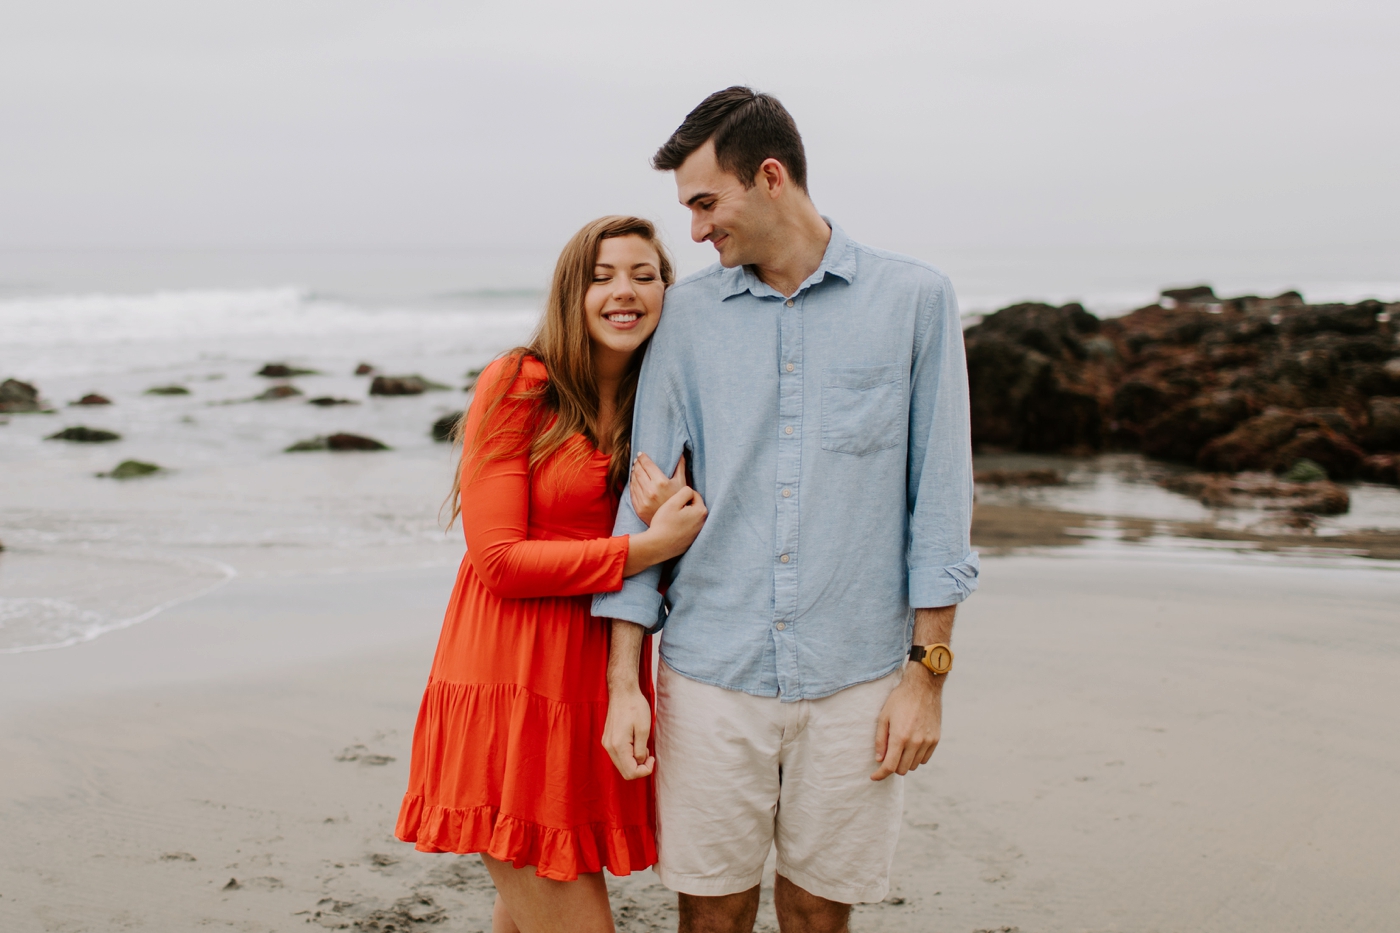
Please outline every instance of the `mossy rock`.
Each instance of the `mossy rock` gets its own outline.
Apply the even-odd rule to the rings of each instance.
[[[107,473],[99,473],[98,476],[117,479],[127,479],[154,474],[163,471],[161,467],[155,464],[134,460],[126,460],[117,465],[113,470]]]
[[[118,433],[99,429],[94,429],[83,426],[70,427],[51,435],[46,439],[67,441],[81,443],[100,443],[117,441],[122,438]]]
[[[318,436],[313,438],[302,440],[295,443],[286,448],[284,452],[300,452],[328,450],[327,439],[323,436]]]
[[[378,451],[391,449],[386,445],[372,438],[346,433],[339,433],[328,436],[319,436],[297,442],[285,449],[285,452],[301,452],[327,450],[336,451]]]
[[[1296,483],[1310,483],[1328,480],[1328,473],[1322,466],[1315,461],[1307,458],[1300,458],[1280,477],[1286,481]]]
[[[177,385],[168,385],[164,386],[153,387],[145,391],[145,395],[168,396],[175,396],[190,395],[191,393],[189,389],[183,386]]]

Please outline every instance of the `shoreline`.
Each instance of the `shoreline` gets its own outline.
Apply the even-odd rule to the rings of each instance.
[[[981,589],[959,614],[957,675],[949,684],[945,740],[931,764],[906,781],[906,813],[890,900],[857,908],[852,928],[866,931],[1156,929],[1263,931],[1388,928],[1400,922],[1384,866],[1400,862],[1400,809],[1390,792],[1400,767],[1400,730],[1390,713],[1400,701],[1400,631],[1392,624],[1400,580],[1375,561],[1294,566],[1127,560],[1060,549],[1048,555],[986,556]],[[477,859],[420,854],[392,838],[416,712],[451,583],[452,567],[327,576],[244,577],[145,623],[66,650],[0,657],[0,780],[0,922],[6,931],[216,926],[255,930],[487,929],[492,892]],[[620,932],[674,929],[673,897],[648,872],[610,881]],[[774,924],[767,892],[758,927]]]

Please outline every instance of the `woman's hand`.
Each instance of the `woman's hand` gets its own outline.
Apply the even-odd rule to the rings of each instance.
[[[708,513],[701,496],[688,486],[682,486],[680,490],[663,503],[655,512],[649,530],[629,536],[629,548],[623,576],[631,576],[649,567],[683,554],[694,541],[702,529]]]
[[[644,452],[635,459],[630,480],[630,496],[634,510],[644,523],[651,525],[653,516],[664,503],[686,486],[684,454],[679,460],[674,474],[669,479]]]

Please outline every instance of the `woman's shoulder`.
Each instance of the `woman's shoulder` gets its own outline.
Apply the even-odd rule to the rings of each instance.
[[[481,396],[492,396],[509,392],[527,390],[547,381],[548,375],[545,365],[533,355],[519,351],[505,354],[493,361],[483,369],[476,384],[476,395]]]

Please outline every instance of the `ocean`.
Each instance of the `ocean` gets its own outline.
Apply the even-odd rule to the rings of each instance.
[[[0,379],[18,378],[39,388],[47,412],[0,415],[0,654],[71,646],[153,617],[165,608],[210,592],[236,577],[454,564],[463,554],[460,531],[445,529],[441,511],[456,453],[429,435],[434,419],[463,408],[467,373],[526,339],[537,317],[551,257],[541,251],[486,252],[463,264],[448,254],[290,256],[255,254],[196,261],[173,254],[0,254]],[[949,265],[969,320],[1009,301],[1033,297],[1080,301],[1105,316],[1148,302],[1173,266],[1123,261],[1094,276],[1082,264],[1042,252],[1022,258],[966,253]],[[1133,479],[1110,464],[1078,466],[1080,479],[1063,490],[1042,490],[1038,504],[1071,509],[1122,502],[1168,519],[1194,513],[1198,505]],[[1336,528],[1400,526],[1400,492],[1364,486],[1351,515],[1332,521]],[[1311,300],[1400,297],[1400,284],[1378,275],[1315,282]],[[418,374],[447,388],[415,396],[371,397],[368,377],[353,374],[360,362],[388,375]],[[392,449],[375,453],[283,452],[297,441],[340,432],[372,436]],[[1309,287],[1257,264],[1216,279],[1239,291]],[[114,432],[120,441],[76,444],[48,437],[75,425]],[[126,459],[155,463],[161,472],[128,480],[101,477]],[[271,380],[256,374],[267,363],[286,363],[315,373]],[[321,288],[256,284],[309,269]],[[302,394],[277,400],[254,400],[273,384],[291,384]],[[88,393],[101,393],[112,405],[82,408],[71,404]],[[353,403],[318,408],[309,398],[341,398]],[[148,390],[171,385],[188,394],[148,395]],[[233,283],[217,289],[197,284],[214,280]]]

